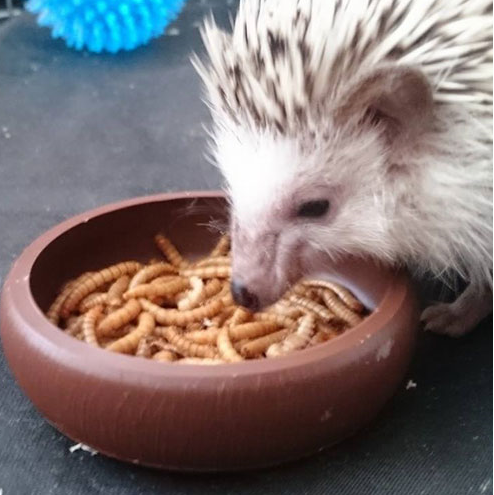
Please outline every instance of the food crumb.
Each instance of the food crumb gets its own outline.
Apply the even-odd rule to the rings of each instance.
[[[406,385],[406,390],[410,389],[415,388],[417,387],[417,383],[412,380],[411,381],[410,379]]]
[[[381,360],[386,359],[389,357],[391,350],[393,346],[393,342],[392,340],[388,340],[387,342],[380,347],[376,355],[376,361],[380,361]]]
[[[91,456],[98,454],[98,451],[82,443],[77,443],[69,448],[70,453],[72,453],[78,450],[82,450],[91,454]],[[0,495],[2,495],[1,492]]]

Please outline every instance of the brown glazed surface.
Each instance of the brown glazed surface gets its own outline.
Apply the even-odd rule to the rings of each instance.
[[[158,230],[170,236],[182,252],[194,255],[205,253],[213,245],[218,234],[206,225],[212,219],[225,220],[225,203],[219,192],[199,192],[161,195],[125,201],[77,216],[53,228],[31,244],[14,264],[4,286],[0,305],[2,343],[9,364],[20,386],[48,421],[75,441],[84,443],[107,455],[123,460],[161,468],[198,471],[247,469],[275,464],[307,455],[348,437],[372,419],[391,396],[402,379],[412,354],[417,324],[417,307],[406,274],[388,272],[369,263],[350,261],[340,268],[336,279],[345,283],[374,311],[362,324],[330,342],[286,357],[215,366],[173,365],[113,353],[90,346],[64,334],[42,316],[62,283],[84,271],[128,259],[146,260],[155,254],[152,238]]]

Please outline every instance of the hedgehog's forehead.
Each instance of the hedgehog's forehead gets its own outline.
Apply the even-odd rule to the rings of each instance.
[[[217,156],[218,164],[226,180],[231,197],[235,214],[239,220],[247,221],[264,214],[269,214],[279,210],[288,201],[300,185],[300,179],[304,174],[304,161],[298,142],[292,138],[264,133],[243,132],[233,135],[226,135],[219,139],[217,150]]]

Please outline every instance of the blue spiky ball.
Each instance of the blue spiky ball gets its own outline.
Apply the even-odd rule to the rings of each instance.
[[[146,43],[151,39],[160,36],[164,31],[169,23],[175,19],[183,6],[185,0],[29,0],[26,4],[26,8],[31,12],[38,15],[38,25],[50,27],[54,38],[63,38],[68,46],[79,50],[84,49],[98,53],[105,51],[114,53],[120,50],[129,50]]]

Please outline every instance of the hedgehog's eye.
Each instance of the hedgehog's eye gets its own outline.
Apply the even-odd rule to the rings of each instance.
[[[300,205],[297,211],[297,216],[302,217],[315,218],[320,217],[324,215],[328,212],[330,205],[328,200],[323,199],[321,200],[314,200],[306,202]]]

